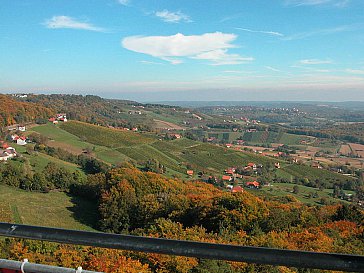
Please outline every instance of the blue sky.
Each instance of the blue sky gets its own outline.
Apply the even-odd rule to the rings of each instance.
[[[226,1],[204,0],[178,1],[100,0],[0,0],[0,92],[72,93],[95,94],[105,97],[133,99],[142,101],[182,100],[364,100],[364,0],[235,0]]]

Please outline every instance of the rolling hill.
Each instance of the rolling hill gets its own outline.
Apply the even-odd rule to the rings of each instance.
[[[48,145],[61,148],[73,153],[79,154],[88,147],[92,150],[93,156],[111,165],[117,165],[125,161],[132,161],[139,166],[144,166],[147,161],[153,159],[166,167],[166,176],[172,176],[176,175],[187,178],[186,173],[187,169],[194,169],[195,175],[191,178],[197,178],[197,173],[202,172],[209,175],[221,176],[226,168],[231,167],[239,167],[246,166],[249,162],[253,162],[264,165],[272,165],[276,162],[281,162],[281,169],[272,169],[270,175],[290,180],[297,179],[307,179],[311,181],[319,180],[328,185],[332,185],[335,183],[344,183],[353,179],[339,174],[323,170],[316,169],[303,165],[290,164],[281,160],[259,155],[249,152],[242,151],[211,144],[199,142],[186,138],[171,140],[162,140],[153,134],[134,132],[112,129],[76,121],[70,121],[57,126],[49,124],[35,127],[32,130],[48,137]]]

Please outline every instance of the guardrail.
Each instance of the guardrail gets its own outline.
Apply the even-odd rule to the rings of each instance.
[[[59,267],[39,264],[32,263],[26,262],[21,262],[2,259],[0,259],[0,272],[2,272],[1,269],[5,269],[14,271],[15,272],[22,272],[43,273],[51,273],[49,272],[56,273],[103,273],[101,272],[90,271],[84,270],[80,267],[77,269]]]
[[[0,236],[38,240],[69,244],[136,251],[210,259],[273,265],[279,265],[291,267],[317,269],[336,270],[352,272],[364,272],[364,256],[354,255],[287,250],[258,247],[205,243],[189,241],[184,241],[136,236],[72,230],[34,226],[4,223],[0,223]]]

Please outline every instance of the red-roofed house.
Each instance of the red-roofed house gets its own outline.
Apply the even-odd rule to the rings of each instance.
[[[223,175],[222,178],[223,181],[232,181],[233,178],[232,177],[227,175]]]
[[[234,186],[231,190],[231,192],[236,193],[237,192],[241,192],[239,193],[243,192],[243,188],[240,186]]]
[[[236,171],[235,168],[229,168],[225,170],[225,173],[231,175],[233,175],[235,172]]]
[[[195,173],[194,172],[193,170],[187,170],[186,174],[187,172],[187,175],[191,176]]]
[[[2,149],[6,149],[10,146],[5,142],[1,143],[1,145]]]
[[[251,188],[259,189],[258,188],[260,187],[260,183],[256,181],[252,181],[254,182],[248,182],[246,183],[246,187]]]
[[[27,144],[26,139],[26,137],[20,136],[22,137],[17,137],[15,138],[17,145],[21,145],[22,146]]]
[[[248,163],[248,165],[246,166],[253,168],[251,169],[256,170],[257,167],[255,163]]]

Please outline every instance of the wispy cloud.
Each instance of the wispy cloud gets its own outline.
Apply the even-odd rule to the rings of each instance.
[[[275,68],[270,66],[263,66],[267,69],[275,72],[281,72],[281,70]]]
[[[142,60],[138,62],[140,63],[150,65],[162,65],[164,64],[159,62],[155,62]]]
[[[331,64],[333,63],[332,60],[327,60],[311,59],[303,59],[305,60],[300,60],[299,62],[300,64],[309,65],[314,65],[327,64]]]
[[[94,26],[94,25],[87,22],[85,22],[79,21],[71,17],[67,16],[54,16],[50,19],[47,19],[44,23],[44,24],[47,28],[54,29],[60,29],[64,28],[71,29],[77,29],[84,30],[101,32],[105,31],[105,29],[100,27]]]
[[[311,73],[328,73],[335,72],[335,70],[323,69],[317,69],[316,67],[308,66],[293,65],[289,67],[294,68],[296,68],[302,70],[304,70]]]
[[[226,70],[221,72],[223,72],[223,73],[238,74],[251,74],[255,72],[253,71],[248,71],[244,70],[246,71],[238,70]]]
[[[129,5],[131,1],[129,0],[118,0],[118,3],[122,5],[127,6]]]
[[[317,36],[327,35],[345,32],[349,32],[363,29],[364,28],[364,24],[362,23],[357,23],[359,24],[344,25],[331,28],[322,29],[306,32],[297,33],[292,35],[281,38],[284,40],[298,40],[312,37]]]
[[[192,22],[192,21],[189,16],[179,11],[175,12],[173,12],[166,10],[161,10],[163,11],[159,11],[155,12],[155,16],[156,16],[165,22],[171,23],[188,22]]]
[[[364,70],[352,69],[346,69],[345,72],[352,74],[357,74],[364,75]]]
[[[286,0],[285,3],[286,5],[297,6],[314,6],[325,5],[329,5],[341,8],[346,6],[349,4],[350,0]]]
[[[195,59],[208,60],[212,62],[212,65],[227,65],[240,64],[253,61],[255,59],[251,57],[243,57],[237,54],[228,54],[226,49],[216,49],[218,50],[214,50],[206,52],[201,53],[191,58]]]
[[[200,35],[193,35],[189,36],[178,33],[178,34],[170,36],[135,36],[127,37],[122,40],[122,46],[127,49],[135,52],[147,54],[152,56],[169,62],[173,64],[179,64],[183,62],[183,58],[206,60],[210,61],[212,65],[242,64],[254,60],[252,57],[244,57],[237,54],[232,54],[228,52],[229,48],[237,47],[231,43],[236,40],[237,36],[234,34],[229,34],[218,32],[213,33],[207,33]]]
[[[283,34],[278,32],[272,31],[255,30],[248,29],[244,28],[240,28],[239,27],[235,28],[235,29],[244,31],[254,33],[259,33],[271,35],[276,36],[281,36],[281,37],[285,35]]]
[[[243,15],[243,13],[240,13],[232,15],[222,18],[219,22],[222,23],[228,21],[237,19],[242,17]]]

